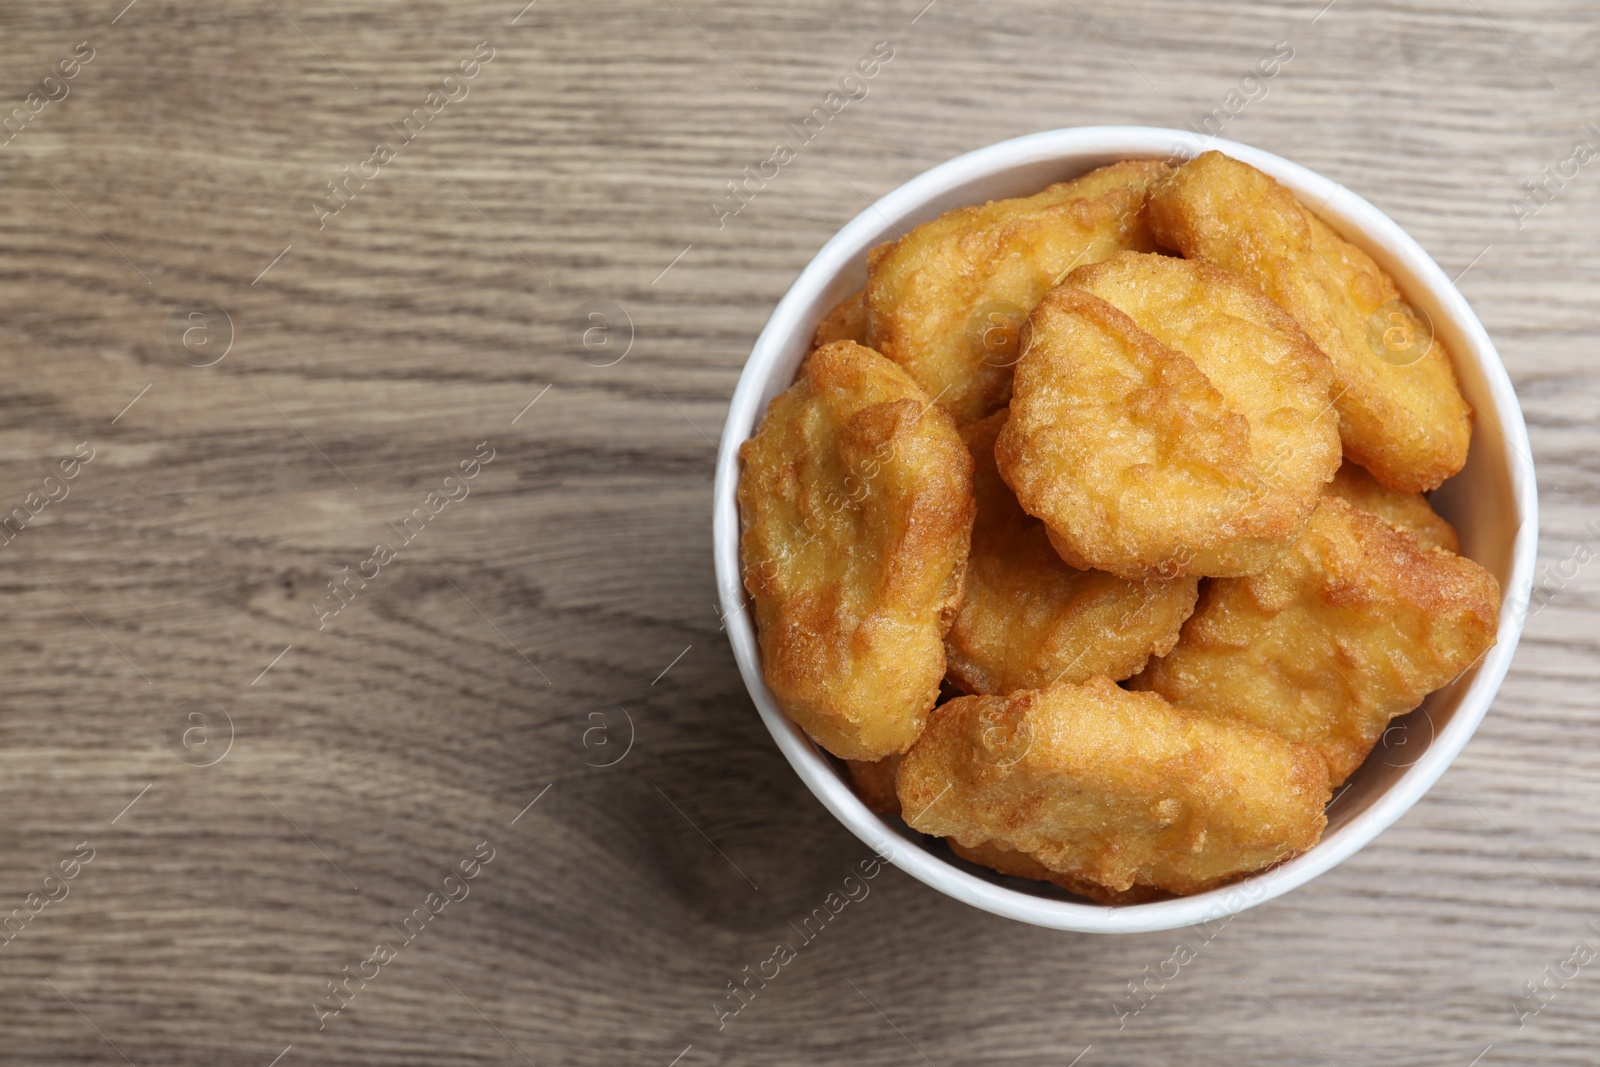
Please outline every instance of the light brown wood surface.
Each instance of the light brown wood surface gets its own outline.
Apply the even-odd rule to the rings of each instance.
[[[1113,4],[571,2],[330,4],[97,0],[0,8],[0,115],[23,102],[82,41],[94,55],[0,150],[0,513],[63,490],[2,550],[0,915],[40,907],[0,951],[0,1062],[20,1064],[937,1064],[1593,1064],[1600,1039],[1600,961],[1563,967],[1580,940],[1600,950],[1599,681],[1600,544],[1600,389],[1595,358],[1600,160],[1582,167],[1519,224],[1508,202],[1599,134],[1600,18],[1580,2]],[[956,153],[1036,129],[1104,123],[1186,126],[1212,111],[1281,40],[1294,57],[1223,130],[1332,176],[1394,216],[1459,282],[1497,342],[1524,404],[1539,468],[1545,566],[1575,560],[1529,628],[1501,695],[1475,738],[1435,790],[1371,846],[1320,880],[1228,923],[1134,1016],[1130,991],[1195,933],[1097,937],[1048,933],[975,912],[891,870],[720,1031],[711,1006],[866,854],[790,773],[744,695],[714,609],[709,516],[715,438],[744,357],[772,307],[818,247],[869,200]],[[738,215],[719,222],[710,206],[883,40],[894,58]],[[482,41],[494,58],[320,230],[312,202],[365,161]],[[495,458],[331,619],[328,582],[354,571],[484,441]],[[169,322],[209,302],[232,318],[232,349],[212,367],[169,338]],[[494,856],[408,944],[395,929],[484,841]],[[382,941],[398,951],[322,1030],[313,1003]],[[605,300],[632,320],[631,348],[621,332],[575,344],[569,324],[584,302]],[[1547,967],[1566,974],[1520,1030],[1512,1007]],[[95,456],[66,484],[43,479],[82,442]],[[227,330],[216,314],[191,350],[216,352]]]

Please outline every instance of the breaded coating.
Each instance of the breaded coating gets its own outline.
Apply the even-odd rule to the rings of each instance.
[[[938,695],[945,668],[943,639],[961,602],[974,508],[971,485],[972,461],[947,413],[936,407],[901,368],[871,350],[844,340],[812,352],[797,382],[773,401],[754,437],[742,445],[739,493],[744,580],[754,605],[765,679],[785,712],[827,750],[844,759],[873,760],[903,751],[914,741]]]
[[[1035,195],[953,210],[868,253],[868,343],[901,365],[961,423],[977,420],[1004,405],[1009,396],[1020,325],[1043,294],[1071,267],[1103,259],[1121,250],[1155,248],[1140,212],[1147,185],[1166,170],[1165,163],[1131,160],[1098,169],[1075,180],[1053,185]]]
[[[1478,564],[1440,548],[1423,549],[1411,535],[1335,496],[1325,497],[1300,540],[1260,575],[1209,582],[1174,651],[1151,664],[1131,685],[1161,694],[1173,703],[1233,721],[1248,721],[1314,747],[1328,763],[1334,786],[1342,783],[1365,759],[1393,717],[1414,710],[1426,696],[1471,666],[1495,643],[1500,597],[1497,580]]]
[[[1150,656],[1170,651],[1197,598],[1197,577],[1126,579],[1100,571],[1080,570],[1064,563],[1051,545],[1043,523],[1025,513],[995,467],[994,442],[1009,413],[1004,409],[963,429],[962,436],[974,459],[974,491],[977,507],[966,579],[966,599],[946,639],[948,679],[967,693],[994,694],[1080,682],[1099,674],[1120,680],[1140,671]]]
[[[868,809],[879,815],[899,817],[900,807],[895,785],[896,774],[901,757],[897,755],[874,761],[845,760],[852,789]]]
[[[1082,685],[957,699],[934,710],[922,735],[903,758],[896,786],[910,826],[974,849],[986,842],[1028,854],[1051,870],[1122,893],[1143,885],[1181,894],[1199,892],[1242,874],[1265,868],[1315,845],[1327,821],[1323,809],[1330,796],[1326,766],[1314,750],[1245,723],[1178,710],[1155,694],[1127,692],[1103,677]]]
[[[1106,905],[1121,905],[1143,903],[1166,898],[1170,895],[1153,887],[1136,885],[1125,891],[1115,891],[1087,880],[1052,871],[1030,855],[987,841],[969,848],[952,839],[947,839],[948,845],[957,856],[970,863],[987,867],[1007,876],[1050,882],[1068,891]]]
[[[1008,420],[995,446],[999,469],[1027,512],[1044,520],[1059,555],[1073,567],[1101,569],[1126,578],[1248,574],[1260,569],[1299,534],[1341,459],[1326,359],[1283,310],[1229,273],[1202,262],[1127,251],[1099,264],[1076,269],[1036,307],[1029,320]]]
[[[867,339],[867,322],[864,290],[859,290],[836,305],[823,319],[816,328],[812,347],[817,348],[841,340],[849,340],[865,346]]]
[[[1426,497],[1420,493],[1401,493],[1383,486],[1358,464],[1346,460],[1327,488],[1327,492],[1339,497],[1359,509],[1375,514],[1390,525],[1411,532],[1423,549],[1438,547],[1457,554],[1460,550],[1459,536],[1451,525],[1433,511]]]
[[[1342,238],[1269,175],[1218,152],[1208,150],[1151,187],[1147,216],[1160,243],[1238,273],[1287,310],[1332,360],[1341,436],[1346,454],[1369,470],[1379,482],[1399,492],[1432,490],[1464,466],[1471,432],[1471,410],[1459,391],[1450,353],[1428,324],[1404,300],[1392,279],[1364,252]]]

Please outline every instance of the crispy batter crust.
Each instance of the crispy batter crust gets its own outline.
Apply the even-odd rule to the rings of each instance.
[[[813,347],[819,347],[841,340],[849,340],[865,346],[867,339],[867,320],[864,289],[847,297],[833,308],[818,325],[814,334]]]
[[[950,849],[962,859],[1009,876],[1050,882],[1068,891],[1106,905],[1122,905],[1144,903],[1166,898],[1171,895],[1153,887],[1136,885],[1125,891],[1116,891],[1088,880],[1053,871],[1030,855],[988,841],[969,848],[954,839],[947,839]]]
[[[966,599],[946,639],[948,679],[967,693],[997,694],[1084,681],[1099,674],[1120,680],[1140,671],[1150,656],[1169,652],[1196,601],[1198,578],[1150,578],[1134,582],[1101,571],[1081,570],[1065,564],[1051,545],[1043,523],[1025,513],[995,467],[994,444],[1009,413],[1004,409],[963,429],[962,437],[973,456],[977,511],[966,578]]]
[[[1151,664],[1131,685],[1161,694],[1177,705],[1270,728],[1287,738],[1314,746],[1328,762],[1335,786],[1358,767],[1383,734],[1390,719],[1418,707],[1423,698],[1476,662],[1494,644],[1500,596],[1497,582],[1482,566],[1440,548],[1424,549],[1412,535],[1331,495],[1323,500],[1302,538],[1268,569],[1253,577],[1209,582],[1174,651]]]
[[[1459,538],[1454,528],[1445,520],[1434,512],[1425,496],[1420,493],[1401,493],[1383,486],[1358,464],[1346,461],[1327,488],[1327,492],[1343,499],[1357,508],[1376,515],[1392,526],[1409,531],[1424,549],[1439,547],[1459,554]]]
[[[853,791],[871,811],[881,815],[900,816],[900,807],[895,785],[896,774],[901,757],[897,755],[874,761],[845,760]]]
[[[1341,435],[1346,453],[1392,490],[1414,492],[1433,489],[1464,466],[1471,430],[1471,410],[1459,392],[1450,353],[1437,336],[1420,357],[1405,346],[1420,348],[1430,329],[1414,330],[1421,320],[1402,298],[1392,279],[1365,253],[1340,237],[1269,175],[1212,150],[1197,157],[1151,187],[1147,216],[1160,243],[1240,274],[1287,310],[1332,360]]]
[[[1052,185],[1039,194],[953,210],[918,227],[898,241],[871,250],[867,288],[868,343],[900,364],[962,424],[994,412],[1008,400],[1021,320],[1071,266],[1098,261],[1120,250],[1155,248],[1140,211],[1147,185],[1167,168],[1157,161],[1127,161],[1098,169],[1075,180]]]
[[[1072,566],[1105,570],[1127,578],[1246,574],[1258,570],[1299,534],[1340,460],[1327,359],[1281,309],[1235,277],[1205,263],[1126,251],[1102,263],[1079,268],[1041,301],[1030,317],[1008,420],[995,447],[999,469],[1027,512],[1044,520],[1057,551]]]
[[[903,751],[913,742],[937,696],[945,668],[943,639],[960,604],[974,508],[971,487],[972,462],[951,421],[899,367],[867,348],[843,340],[812,352],[797,383],[773,401],[755,436],[741,447],[741,545],[745,583],[754,603],[765,678],[784,710],[821,745],[841,758],[871,760]]]
[[[1315,751],[1248,724],[1183,711],[1152,693],[1131,693],[1100,677],[1084,685],[1020,692],[1004,697],[962,697],[936,708],[923,734],[902,760],[896,787],[910,826],[974,849],[986,842],[1028,854],[1051,870],[1121,893],[1145,885],[1181,894],[1199,892],[1243,873],[1265,868],[1315,844],[1326,822],[1323,809],[1330,796],[1326,766]]]

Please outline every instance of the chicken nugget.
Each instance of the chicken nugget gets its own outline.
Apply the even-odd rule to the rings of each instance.
[[[1155,247],[1140,212],[1147,184],[1166,170],[1165,163],[1129,160],[1099,169],[1074,180],[1053,185],[1037,195],[954,209],[869,253],[866,295],[869,344],[897,362],[963,424],[981,418],[1004,404],[1008,399],[1020,325],[1041,296],[1072,266],[1097,261],[1126,248],[1150,250]]]
[[[1151,664],[1131,685],[1161,694],[1176,705],[1272,729],[1288,739],[1313,746],[1327,761],[1334,786],[1340,784],[1361,764],[1394,717],[1415,709],[1425,696],[1473,665],[1495,642],[1500,595],[1497,580],[1478,564],[1441,548],[1423,549],[1413,536],[1335,496],[1325,497],[1300,540],[1260,575],[1209,582],[1174,651]]]
[[[1358,464],[1346,460],[1325,491],[1345,500],[1356,508],[1376,515],[1392,526],[1410,532],[1424,549],[1439,547],[1458,554],[1460,547],[1458,534],[1448,522],[1434,512],[1425,496],[1420,493],[1401,493],[1383,486]]]
[[[895,778],[901,756],[897,755],[874,761],[845,760],[846,766],[852,789],[868,809],[879,815],[899,817],[900,813],[899,802],[895,787]]]
[[[987,843],[1028,854],[1052,871],[1122,893],[1143,885],[1180,894],[1199,892],[1239,875],[1263,869],[1315,844],[1326,824],[1324,809],[1330,795],[1326,765],[1312,748],[1288,742],[1269,730],[1176,708],[1155,694],[1127,692],[1106,678],[1000,696],[963,697],[942,705],[930,715],[925,731],[902,759],[896,786],[909,826],[973,849]]]
[[[1079,570],[1064,563],[1051,545],[1043,523],[1025,513],[995,467],[994,442],[1009,414],[1006,408],[963,429],[962,436],[974,458],[974,490],[977,507],[966,579],[966,599],[946,639],[948,679],[967,693],[994,694],[1080,682],[1099,674],[1120,680],[1140,671],[1150,656],[1169,652],[1197,599],[1197,577],[1148,578],[1135,582],[1100,571]]]
[[[828,751],[845,759],[874,760],[905,750],[916,737],[937,697],[945,668],[943,637],[960,605],[973,516],[972,461],[952,422],[900,367],[867,348],[843,340],[812,352],[797,382],[773,401],[754,437],[742,445],[739,496],[744,581],[753,601],[765,678],[783,710]]]
[[[1136,885],[1125,891],[1115,891],[1088,880],[1052,871],[1033,856],[987,841],[972,847],[964,846],[954,839],[947,839],[947,844],[958,857],[970,863],[986,867],[1008,876],[1050,882],[1070,892],[1105,905],[1121,905],[1143,903],[1166,898],[1169,894],[1153,887]]]
[[[1459,391],[1451,355],[1425,319],[1403,299],[1393,280],[1364,252],[1342,238],[1269,175],[1218,152],[1208,150],[1151,187],[1147,216],[1160,243],[1240,274],[1288,311],[1331,359],[1335,376],[1335,402],[1345,452],[1389,488],[1408,493],[1433,489],[1464,466],[1471,432],[1471,409]]]
[[[1204,262],[1127,251],[1099,264],[1077,268],[1036,307],[1028,322],[1009,417],[995,445],[999,469],[1027,512],[1045,521],[1053,545],[1067,563],[1130,578],[1247,574],[1260,569],[1298,535],[1341,460],[1327,360],[1289,316],[1254,288]]]
[[[823,319],[816,328],[813,341],[813,348],[842,340],[848,340],[865,345],[867,340],[867,322],[864,290],[858,290],[835,306]]]

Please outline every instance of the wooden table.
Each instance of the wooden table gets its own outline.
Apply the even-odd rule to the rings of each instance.
[[[0,154],[0,345],[7,387],[0,424],[0,512],[25,509],[6,544],[0,835],[0,1061],[21,1064],[937,1064],[1592,1064],[1600,1037],[1600,961],[1569,963],[1579,942],[1600,951],[1596,625],[1600,618],[1597,324],[1600,163],[1564,167],[1577,140],[1598,146],[1600,21],[1580,4],[1194,4],[754,3],[340,3],[99,1],[7,6],[0,15],[0,114],[14,110]],[[1533,618],[1496,707],[1445,779],[1377,843],[1310,885],[1232,921],[1172,975],[1176,934],[1100,938],[1047,933],[976,912],[892,870],[722,1030],[710,1007],[865,855],[782,762],[742,689],[714,609],[708,511],[716,435],[743,359],[772,306],[817,248],[871,199],[951,155],[1030,130],[1097,123],[1198,124],[1209,114],[1224,132],[1327,173],[1391,213],[1460,283],[1498,343],[1525,405],[1538,465],[1550,603]],[[834,90],[857,95],[733,216],[727,189]],[[1169,975],[1138,1015],[1116,1015],[1148,973]],[[870,81],[840,84],[881,41],[893,52]],[[1244,81],[1282,42],[1293,54],[1271,80]]]

